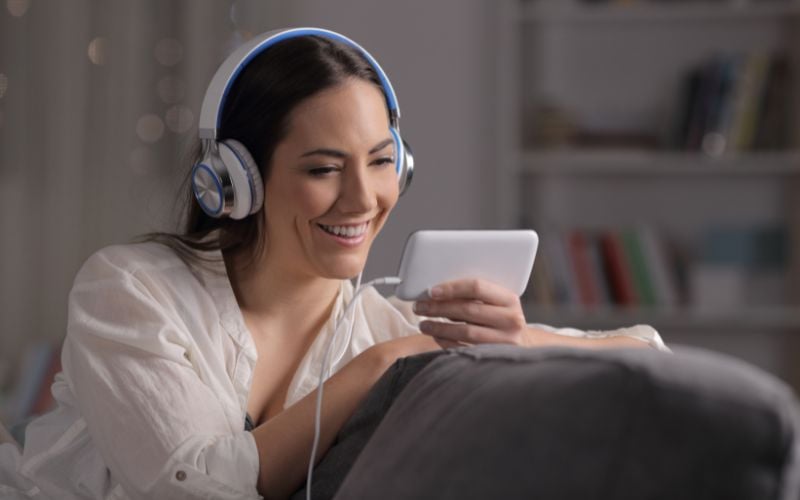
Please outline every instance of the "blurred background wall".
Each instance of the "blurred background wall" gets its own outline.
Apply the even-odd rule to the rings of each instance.
[[[105,245],[124,242],[142,232],[173,228],[179,209],[176,194],[188,170],[188,156],[196,136],[196,120],[205,88],[218,64],[237,45],[254,34],[279,27],[309,25],[341,31],[367,47],[390,75],[402,108],[401,131],[414,148],[417,164],[413,188],[405,195],[371,253],[365,277],[395,273],[406,235],[418,227],[490,227],[493,219],[492,191],[484,185],[492,170],[485,165],[491,127],[487,93],[490,28],[485,18],[486,4],[478,0],[389,2],[304,0],[292,2],[193,0],[121,0],[109,1],[3,0],[0,10],[0,268],[0,365],[7,390],[24,362],[23,353],[43,341],[57,341],[64,335],[67,295],[75,274],[88,255]]]
[[[341,31],[370,49],[390,76],[401,102],[403,135],[414,146],[417,168],[413,185],[372,250],[365,277],[393,274],[407,234],[418,228],[487,228],[529,225],[559,244],[544,245],[526,301],[529,320],[587,328],[611,328],[645,321],[659,328],[666,341],[700,345],[742,357],[796,384],[800,318],[792,290],[796,177],[800,170],[793,138],[759,152],[719,145],[731,132],[690,105],[691,73],[716,56],[786,53],[796,63],[796,1],[687,1],[408,0],[401,2],[362,0],[276,2],[267,0],[3,0],[0,6],[0,372],[0,386],[17,405],[20,380],[36,363],[37,346],[58,342],[64,335],[67,295],[78,266],[95,250],[151,230],[174,228],[179,210],[177,192],[188,170],[188,155],[196,138],[196,120],[206,84],[225,55],[254,34],[279,27],[309,25]],[[638,231],[642,226],[657,235],[672,291],[656,300],[627,303],[610,273],[601,242],[613,232]],[[757,273],[747,257],[714,254],[714,250],[759,247],[763,231],[776,237],[779,257],[768,262],[769,273]],[[706,90],[706,106],[736,117],[748,79],[730,76],[729,92]],[[585,251],[599,259],[592,279],[599,299],[586,302],[587,284],[557,276]],[[695,116],[699,146],[671,132],[681,113]],[[728,69],[747,75],[746,62],[705,71],[719,82]],[[757,286],[770,299],[758,302],[740,292]],[[791,92],[777,99],[792,111],[797,102]],[[779,131],[794,138],[797,128],[784,123]]]

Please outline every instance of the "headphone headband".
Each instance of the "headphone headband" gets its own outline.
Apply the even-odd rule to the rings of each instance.
[[[199,120],[199,138],[216,140],[219,126],[220,114],[231,85],[241,71],[252,59],[271,46],[288,39],[304,36],[319,36],[344,43],[358,50],[368,61],[378,75],[385,95],[392,125],[397,127],[397,122],[400,115],[400,109],[391,83],[375,58],[362,47],[348,38],[338,33],[328,30],[317,28],[294,28],[270,31],[254,38],[239,47],[226,58],[213,77],[206,92],[202,105]]]

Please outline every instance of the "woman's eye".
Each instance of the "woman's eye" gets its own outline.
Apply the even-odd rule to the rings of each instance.
[[[311,176],[319,177],[327,175],[338,170],[338,167],[330,166],[326,166],[322,167],[317,167],[309,169],[308,172]]]
[[[374,163],[379,166],[390,165],[394,165],[395,161],[393,157],[382,157],[377,159]]]

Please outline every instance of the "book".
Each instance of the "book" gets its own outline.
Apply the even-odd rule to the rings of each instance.
[[[610,286],[609,279],[607,274],[600,243],[596,234],[588,239],[588,247],[592,271],[594,275],[594,280],[598,285],[599,301],[600,305],[608,306],[613,304],[613,297]]]
[[[639,299],[639,305],[652,307],[656,304],[655,295],[650,274],[650,270],[645,258],[637,232],[633,230],[626,230],[621,232],[621,238],[623,245],[625,255],[631,271],[632,282],[636,291],[636,295]]]
[[[740,101],[737,105],[738,112],[731,134],[734,149],[738,151],[750,150],[754,145],[762,108],[762,97],[765,90],[769,60],[768,56],[761,54],[754,54],[748,57],[742,77],[744,88],[738,97]]]
[[[558,232],[553,231],[542,235],[540,246],[543,246],[548,255],[547,260],[552,264],[549,268],[553,277],[552,283],[557,303],[564,305],[573,305],[579,303],[577,287],[573,272],[570,265],[568,252],[564,240]]]
[[[533,302],[539,305],[547,307],[551,306],[556,303],[556,299],[551,269],[552,265],[546,251],[540,250],[535,260],[530,282],[526,291],[524,299],[532,298]]]
[[[738,77],[739,65],[735,57],[720,56],[713,63],[715,70],[715,87],[711,90],[701,145],[702,151],[711,156],[720,156],[729,150],[728,140],[729,136],[727,131],[731,126],[733,119],[734,103],[732,97],[735,91],[736,83]]]
[[[793,130],[793,115],[791,111],[792,93],[795,84],[792,68],[788,59],[784,56],[775,56],[771,60],[765,80],[760,102],[761,108],[757,114],[758,118],[755,135],[753,139],[753,149],[767,150],[785,149],[791,146],[790,130]]]
[[[588,308],[596,307],[600,302],[600,297],[599,287],[596,274],[593,270],[593,265],[591,259],[588,239],[585,233],[579,230],[573,230],[566,233],[567,245],[569,250],[572,267],[578,287],[578,292],[580,304]]]
[[[622,242],[618,232],[612,230],[602,231],[599,237],[606,269],[615,303],[621,306],[634,306],[639,304],[639,300],[636,294],[628,262],[627,262]]]
[[[649,227],[644,227],[639,230],[639,237],[646,265],[650,272],[655,299],[655,303],[668,308],[678,306],[679,298],[676,274],[673,266],[668,257],[668,253],[663,240],[657,235],[656,231]]]

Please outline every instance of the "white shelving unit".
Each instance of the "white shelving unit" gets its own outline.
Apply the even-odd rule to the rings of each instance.
[[[719,53],[788,53],[794,69],[800,70],[800,2],[793,0],[745,0],[593,2],[574,0],[497,0],[498,30],[495,89],[497,94],[496,135],[497,150],[496,215],[499,226],[588,227],[654,225],[688,241],[704,230],[705,225],[729,222],[779,224],[790,228],[791,252],[787,290],[780,304],[745,304],[733,310],[705,310],[688,303],[676,308],[597,308],[526,305],[530,321],[592,329],[605,329],[640,323],[653,324],[668,340],[673,332],[682,341],[704,345],[704,337],[719,337],[723,331],[750,338],[753,344],[732,343],[747,351],[730,353],[754,361],[790,380],[800,391],[800,321],[800,304],[790,283],[800,281],[800,149],[765,152],[750,151],[714,156],[672,149],[562,147],[543,150],[531,145],[529,115],[539,104],[555,104],[580,122],[601,125],[606,121],[621,124],[624,130],[662,131],[665,117],[676,106],[681,80],[689,69]],[[800,117],[800,107],[794,102],[794,116]],[[768,336],[772,345],[758,344]]]
[[[800,152],[745,153],[714,158],[702,154],[679,152],[661,152],[626,150],[609,151],[605,150],[574,150],[565,152],[527,151],[522,153],[520,161],[520,173],[524,175],[624,175],[649,176],[793,176],[800,174]]]
[[[578,22],[629,21],[633,22],[674,21],[714,21],[730,19],[752,20],[758,18],[784,18],[800,14],[800,8],[791,1],[773,0],[711,0],[699,2],[683,1],[670,2],[666,1],[645,3],[631,3],[615,2],[578,5],[570,0],[559,2],[533,0],[528,2],[520,8],[525,21],[548,22]]]
[[[627,310],[623,309],[601,308],[589,311],[573,308],[547,308],[530,305],[526,309],[527,316],[538,322],[549,324],[556,323],[571,327],[586,329],[604,329],[617,328],[621,325],[629,325],[646,323],[662,330],[678,330],[694,332],[712,329],[734,333],[739,332],[749,332],[761,328],[772,330],[800,330],[800,307],[755,306],[742,310],[707,310],[689,307],[667,308],[639,308]]]

